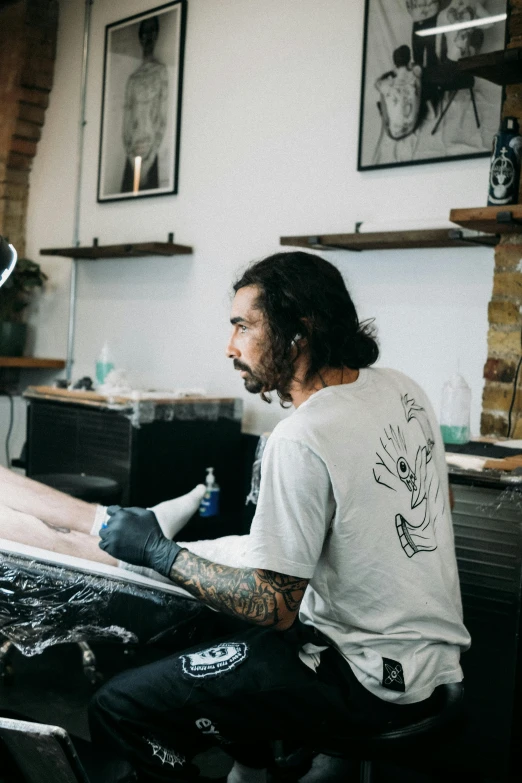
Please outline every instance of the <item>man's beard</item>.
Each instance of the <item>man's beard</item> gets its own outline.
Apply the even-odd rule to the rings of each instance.
[[[249,366],[235,359],[233,363],[234,369],[246,372],[247,374],[244,380],[245,389],[249,392],[255,394],[261,393],[265,389],[266,383],[262,378],[254,374]]]

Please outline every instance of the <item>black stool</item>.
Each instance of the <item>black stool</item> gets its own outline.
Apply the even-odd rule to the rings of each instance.
[[[121,487],[118,482],[113,479],[99,476],[88,475],[84,473],[77,474],[69,473],[50,473],[31,475],[32,479],[79,499],[89,502],[94,502],[105,505],[119,504],[121,499]]]
[[[410,755],[419,751],[433,749],[435,740],[439,740],[443,736],[454,736],[457,729],[464,725],[464,683],[451,683],[439,686],[436,690],[438,697],[438,709],[434,714],[413,722],[396,724],[391,722],[384,728],[354,734],[347,737],[334,737],[314,747],[314,755],[321,754],[349,761],[360,760],[359,783],[373,783],[373,761],[380,760],[401,762],[406,751]],[[288,759],[277,758],[279,743],[275,743],[275,763],[282,773],[280,779],[286,781],[297,781],[302,772],[297,772],[293,778]],[[299,754],[295,754],[296,760],[300,761]]]
[[[469,91],[477,128],[480,128],[480,121],[474,92],[475,80],[472,74],[459,70],[457,63],[449,60],[426,68],[422,76],[423,92],[426,98],[433,102],[435,97],[435,107],[438,103],[439,115],[431,131],[431,136],[436,133],[443,119],[460,89]],[[448,93],[447,103],[443,106],[443,99],[446,92]]]

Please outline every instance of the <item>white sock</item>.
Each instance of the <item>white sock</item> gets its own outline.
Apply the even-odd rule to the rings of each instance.
[[[150,508],[155,514],[163,533],[167,538],[172,539],[185,525],[198,509],[206,488],[204,484],[199,484],[190,492],[185,495],[169,500],[160,503]],[[89,534],[98,536],[103,525],[110,519],[105,506],[97,505],[93,525]]]
[[[172,539],[186,524],[198,509],[202,498],[206,490],[205,485],[199,484],[190,492],[182,496],[162,502],[150,508],[156,515],[159,524],[164,534],[167,538]]]
[[[257,769],[245,766],[236,761],[232,769],[227,778],[227,783],[267,783],[267,769]]]
[[[107,522],[110,517],[107,513],[107,507],[100,505],[96,506],[94,521],[89,535],[98,536],[103,525]]]

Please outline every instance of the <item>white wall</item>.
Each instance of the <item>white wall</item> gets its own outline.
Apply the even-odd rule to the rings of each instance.
[[[276,402],[271,407],[244,393],[223,352],[228,334],[228,289],[235,274],[248,262],[279,250],[279,235],[350,232],[357,220],[447,219],[451,207],[486,204],[488,159],[431,164],[358,173],[356,169],[364,0],[190,0],[185,57],[179,195],[97,205],[96,192],[105,24],[155,6],[153,0],[96,0],[93,4],[81,212],[81,243],[89,244],[96,235],[101,244],[164,239],[174,230],[177,242],[194,246],[193,256],[81,263],[79,276],[75,377],[94,373],[95,358],[105,338],[113,346],[118,365],[127,369],[134,383],[165,388],[203,386],[212,394],[245,396],[245,431],[258,432],[273,426],[282,414]],[[473,391],[472,430],[478,434],[483,367],[487,354],[487,304],[492,288],[493,250],[479,249],[349,253],[332,251],[325,256],[342,269],[362,317],[375,316],[380,333],[383,366],[396,366],[422,383],[438,409],[442,382],[455,370],[458,362]],[[84,0],[62,0],[55,82],[31,181],[28,227],[28,255],[37,258],[40,247],[69,246],[72,241]],[[64,358],[67,332],[69,261],[43,258],[50,283],[32,319],[37,328],[36,355]]]

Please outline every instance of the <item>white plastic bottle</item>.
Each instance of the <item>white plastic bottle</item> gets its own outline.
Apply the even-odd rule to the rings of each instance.
[[[110,371],[114,369],[114,363],[111,356],[108,343],[104,342],[99,356],[96,363],[96,381],[98,386],[102,385]]]
[[[443,441],[448,444],[461,444],[468,443],[470,439],[470,421],[471,389],[461,374],[456,372],[443,386],[440,422]]]
[[[200,504],[199,513],[201,517],[206,517],[217,516],[219,513],[219,506],[220,488],[215,479],[213,467],[207,468],[206,485],[206,490]]]

